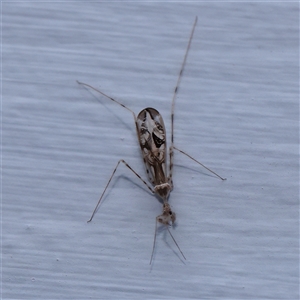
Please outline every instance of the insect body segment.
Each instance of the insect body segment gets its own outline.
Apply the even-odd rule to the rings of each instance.
[[[146,169],[147,174],[150,181],[155,187],[154,191],[166,201],[169,195],[171,189],[169,186],[166,171],[166,132],[164,124],[163,119],[160,114],[156,109],[152,108],[146,108],[140,112],[138,116],[136,121],[139,139],[139,142],[143,157]]]
[[[173,225],[174,222],[175,224],[176,218],[176,214],[173,212],[172,211],[170,206],[167,202],[163,204],[163,213],[161,215],[157,216],[157,221],[162,224],[167,225]]]

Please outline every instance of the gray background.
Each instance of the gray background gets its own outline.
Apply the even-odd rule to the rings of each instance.
[[[296,299],[299,294],[299,220],[299,165],[298,161],[299,97],[299,3],[250,3],[194,2],[187,3],[81,2],[20,2],[2,3],[2,265],[2,299],[176,299]],[[117,161],[123,158],[145,178],[131,114],[115,104],[77,85],[76,79],[91,84],[119,100],[137,113],[148,105],[158,109],[163,116],[169,133],[172,94],[196,14],[199,19],[176,104],[175,117],[175,144],[229,180],[222,182],[181,154],[175,154],[174,189],[169,200],[179,220],[172,232],[188,260],[183,261],[170,237],[163,229],[158,232],[153,264],[149,266],[156,216],[161,213],[161,204],[126,167],[120,167],[93,222],[86,224]]]

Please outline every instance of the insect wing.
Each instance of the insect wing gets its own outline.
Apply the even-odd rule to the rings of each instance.
[[[150,181],[154,186],[162,184],[167,182],[166,165],[166,132],[165,127],[162,116],[160,114],[156,109],[152,108],[146,108],[141,111],[137,117],[137,128],[139,139],[139,141],[144,161],[146,167],[146,171]]]

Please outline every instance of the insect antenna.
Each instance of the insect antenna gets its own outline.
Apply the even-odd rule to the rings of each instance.
[[[155,223],[155,231],[153,245],[151,257],[150,261],[150,265],[151,265],[154,253],[155,246],[156,242],[157,226],[157,220]],[[168,225],[166,225],[168,231],[170,235],[178,249],[185,260],[186,260],[186,258],[183,253],[175,239],[169,229]]]
[[[193,37],[193,36],[198,19],[196,15],[192,30],[189,40],[185,55],[181,67],[177,81],[174,91],[172,102],[171,124],[171,143],[173,147],[174,139],[174,117],[175,101],[178,91],[180,83],[183,73],[187,58],[191,44]]]
[[[169,233],[177,247],[180,252],[185,260],[186,260],[186,258],[180,248],[178,244],[173,236],[170,231],[167,225],[167,229]]]

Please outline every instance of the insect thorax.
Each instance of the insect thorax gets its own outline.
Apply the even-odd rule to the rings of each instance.
[[[169,183],[162,183],[164,184],[156,185],[154,188],[155,193],[163,199],[164,203],[166,202],[169,196],[171,189],[171,187]]]

